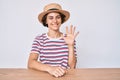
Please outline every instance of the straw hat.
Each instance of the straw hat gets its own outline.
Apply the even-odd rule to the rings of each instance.
[[[70,15],[70,13],[68,11],[64,10],[62,10],[62,8],[59,4],[55,3],[53,3],[46,5],[44,8],[43,12],[41,12],[38,16],[39,21],[42,23],[42,18],[43,18],[45,14],[52,12],[59,12],[65,15],[66,17],[65,16],[65,21],[64,22],[68,20]]]

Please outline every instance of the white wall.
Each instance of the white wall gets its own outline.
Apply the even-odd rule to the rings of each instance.
[[[65,26],[69,26],[72,24],[76,26],[77,27],[77,31],[80,31],[80,33],[76,40],[77,42],[77,50],[78,58],[77,67],[82,68],[93,68],[98,67],[96,68],[105,67],[119,67],[120,69],[120,0],[68,0],[39,0],[0,0],[0,68],[13,68],[11,67],[19,68],[26,68],[27,64],[28,57],[31,47],[32,42],[35,36],[44,32],[48,30],[45,28],[38,22],[37,17],[39,13],[45,5],[51,2],[56,2],[62,5],[64,9],[69,10],[71,14],[71,16],[69,20],[61,27],[63,32],[65,32]]]

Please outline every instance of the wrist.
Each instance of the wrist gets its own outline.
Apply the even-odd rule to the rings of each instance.
[[[46,72],[50,72],[51,68],[50,64],[49,66],[48,64],[45,70]]]
[[[68,47],[74,47],[74,45],[72,44],[68,44]]]

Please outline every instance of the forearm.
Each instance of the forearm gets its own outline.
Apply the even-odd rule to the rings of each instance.
[[[34,60],[29,60],[28,64],[28,68],[37,70],[42,71],[48,71],[48,70],[50,66],[46,64],[42,64],[42,63],[38,61],[33,59]]]
[[[74,51],[74,45],[70,45],[68,46],[69,54],[68,59],[68,63],[71,69],[74,69],[76,65],[76,57]]]
[[[60,67],[56,66],[50,66],[46,64],[42,64],[42,63],[35,61],[37,60],[33,60],[28,63],[28,68],[35,69],[41,71],[45,71],[54,76],[57,77],[63,76],[66,72],[65,70]]]

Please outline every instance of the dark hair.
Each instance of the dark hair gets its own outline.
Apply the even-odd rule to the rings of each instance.
[[[44,15],[42,19],[42,22],[43,26],[48,27],[48,24],[46,24],[46,21],[48,13]],[[65,19],[66,16],[63,14],[59,12],[56,12],[60,14],[62,22],[61,23],[61,24],[64,23]]]

